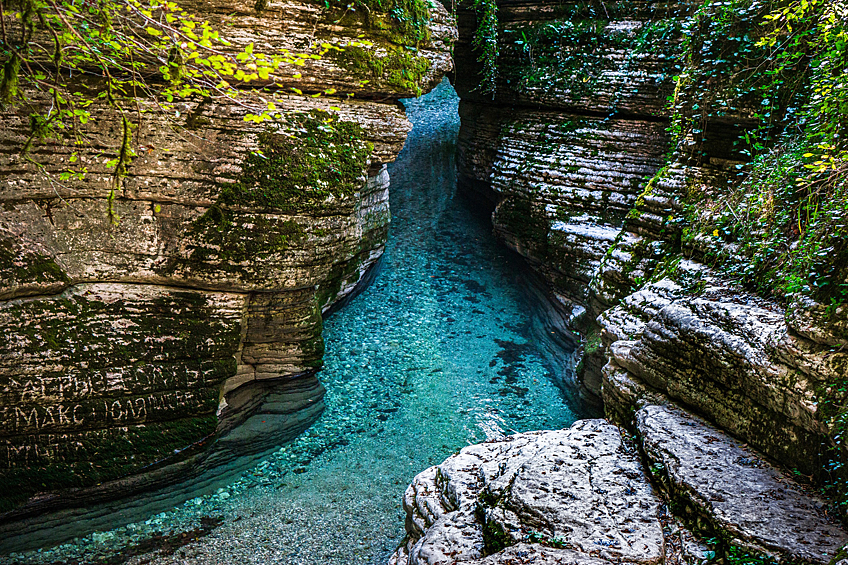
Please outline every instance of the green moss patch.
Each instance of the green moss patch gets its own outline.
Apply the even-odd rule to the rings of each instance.
[[[422,93],[423,82],[431,65],[430,60],[406,50],[389,45],[387,55],[379,56],[371,50],[356,46],[346,47],[343,51],[333,52],[332,56],[357,78],[364,81],[368,80],[373,87],[388,87],[400,93],[413,93],[417,96]]]
[[[241,337],[241,312],[222,311],[209,301],[207,293],[178,291],[156,296],[129,294],[120,300],[101,301],[84,288],[76,294],[68,292],[54,299],[22,301],[2,309],[4,332],[0,333],[0,357],[21,356],[24,370],[16,377],[15,385],[0,393],[0,477],[9,488],[0,499],[0,511],[11,509],[36,493],[91,486],[137,472],[157,462],[171,462],[186,457],[183,451],[216,431],[220,383],[236,372],[235,356]],[[117,334],[114,323],[118,320],[124,324]]]
[[[308,113],[288,115],[278,131],[266,131],[259,135],[259,149],[250,153],[243,160],[242,172],[235,182],[224,187],[217,202],[218,206],[245,206],[262,208],[268,211],[301,211],[319,208],[328,198],[343,198],[352,195],[362,187],[364,174],[373,145],[364,140],[365,135],[360,125],[354,122],[341,121],[329,113],[315,110]]]
[[[36,283],[69,282],[69,278],[63,269],[51,258],[40,254],[27,251],[16,241],[10,238],[0,236],[0,279],[2,286],[8,287]]]
[[[269,129],[259,135],[258,148],[245,156],[239,176],[231,183],[224,185],[216,203],[194,222],[188,233],[188,257],[171,260],[162,270],[168,275],[182,267],[218,274],[227,272],[247,280],[256,277],[262,260],[277,260],[306,237],[307,225],[285,215],[292,214],[305,215],[353,208],[353,195],[363,187],[369,158],[374,146],[364,139],[364,132],[358,123],[342,121],[327,112],[314,110],[310,112],[287,115],[274,130]]]
[[[305,230],[297,221],[278,219],[259,214],[237,212],[216,206],[211,207],[196,223],[193,229],[193,236],[198,242],[192,248],[190,262],[202,262],[223,263],[225,271],[228,264],[269,257],[274,254],[284,253],[290,246],[298,243],[306,234]]]
[[[355,0],[351,2],[344,0],[327,0],[325,4],[332,8],[329,16],[334,21],[358,20],[372,31],[372,35],[384,38],[399,45],[408,46],[417,46],[420,42],[429,40],[430,4],[429,0]]]
[[[486,555],[492,555],[512,545],[512,541],[500,525],[491,519],[483,524],[483,536],[485,551]]]

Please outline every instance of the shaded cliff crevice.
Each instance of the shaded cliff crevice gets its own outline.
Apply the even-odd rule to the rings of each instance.
[[[749,444],[788,471],[803,474],[834,498],[844,516],[844,445],[845,317],[844,175],[833,132],[845,121],[840,86],[824,95],[817,85],[843,72],[844,44],[830,45],[828,33],[841,34],[845,26],[843,3],[809,9],[795,29],[760,3],[554,3],[497,1],[497,27],[486,27],[482,8],[460,7],[456,85],[462,97],[458,166],[463,188],[496,206],[492,218],[495,236],[526,259],[546,280],[549,298],[569,313],[569,326],[582,336],[583,349],[572,384],[591,402],[603,401],[608,417],[634,430],[634,414],[647,402],[676,403]],[[797,34],[816,39],[769,43],[770,34]],[[814,160],[835,158],[829,173],[816,168]],[[828,135],[834,147],[813,146]],[[498,49],[480,50],[483,37]],[[832,69],[817,78],[815,68]]]

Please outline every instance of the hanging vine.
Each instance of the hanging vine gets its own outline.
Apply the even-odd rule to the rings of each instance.
[[[473,0],[472,8],[478,13],[478,24],[472,40],[472,46],[478,53],[478,61],[482,63],[482,74],[479,89],[483,93],[491,95],[493,100],[497,90],[499,48],[498,43],[498,9],[496,0]]]
[[[0,0],[0,107],[28,112],[30,131],[19,154],[47,177],[51,185],[73,178],[82,179],[88,172],[81,159],[86,142],[80,126],[104,118],[91,112],[92,104],[101,103],[111,108],[121,131],[117,152],[105,165],[112,171],[107,211],[112,224],[119,221],[113,202],[135,154],[132,131],[137,128],[145,110],[140,107],[139,99],[149,100],[166,115],[180,117],[177,102],[191,98],[234,102],[245,109],[245,120],[258,122],[278,116],[275,102],[285,90],[300,92],[283,84],[285,78],[301,78],[298,69],[310,59],[318,59],[334,47],[324,43],[311,53],[294,53],[284,49],[271,53],[255,53],[253,42],[238,50],[207,21],[185,11],[174,2],[163,0]],[[33,146],[50,138],[77,146],[69,159],[71,167],[59,174],[51,173],[32,153]],[[248,90],[256,96],[244,96]]]

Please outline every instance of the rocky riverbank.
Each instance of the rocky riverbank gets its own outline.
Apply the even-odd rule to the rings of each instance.
[[[827,503],[799,486],[752,450],[712,426],[674,406],[646,403],[637,412],[634,436],[605,420],[580,420],[569,429],[525,433],[469,447],[417,476],[404,495],[408,539],[390,560],[390,565],[435,565],[439,563],[500,564],[583,564],[626,563],[704,564],[720,557],[742,561],[827,564],[840,562],[840,550],[848,541],[848,535],[827,511]]]

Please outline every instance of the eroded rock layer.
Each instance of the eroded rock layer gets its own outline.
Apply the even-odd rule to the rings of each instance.
[[[93,496],[108,495],[108,482],[144,470],[147,476],[172,479],[203,459],[206,447],[258,410],[280,424],[275,432],[246,426],[219,443],[229,450],[262,449],[301,430],[321,412],[323,389],[314,377],[323,356],[322,315],[354,290],[383,252],[389,222],[387,165],[400,152],[411,125],[394,101],[431,89],[451,66],[450,49],[456,35],[449,15],[440,5],[430,8],[430,21],[409,38],[394,28],[391,14],[373,14],[369,20],[316,2],[271,2],[263,7],[225,1],[183,6],[226,28],[236,52],[251,42],[261,51],[311,52],[332,44],[332,55],[311,60],[295,74],[272,77],[285,88],[355,94],[342,99],[283,96],[278,105],[281,121],[258,125],[244,120],[247,107],[221,100],[188,100],[166,113],[150,100],[132,108],[141,118],[134,131],[137,155],[114,194],[108,161],[121,139],[115,110],[94,105],[90,122],[78,133],[89,141],[83,148],[48,139],[30,154],[43,168],[32,165],[16,152],[29,135],[28,109],[6,111],[0,136],[0,326],[0,475],[10,487],[0,498],[0,511],[10,518],[60,503],[67,489],[106,485],[89,491]],[[73,159],[89,170],[84,178],[59,176]],[[147,487],[151,479],[114,482],[115,488]],[[33,93],[31,104],[49,103]]]
[[[757,272],[757,259],[743,256],[738,234],[741,214],[751,215],[735,193],[751,158],[745,135],[756,124],[758,98],[750,93],[737,96],[707,116],[703,100],[730,96],[733,73],[723,71],[726,61],[710,53],[729,53],[735,40],[754,44],[764,13],[756,2],[726,12],[720,3],[606,3],[602,6],[500,1],[498,5],[496,77],[487,82],[486,54],[472,48],[472,37],[494,33],[482,25],[482,10],[460,10],[459,77],[463,120],[458,165],[464,185],[494,202],[494,234],[525,257],[548,281],[552,298],[571,314],[573,327],[583,334],[584,348],[575,383],[588,399],[603,398],[609,415],[631,427],[633,398],[646,389],[693,409],[786,466],[834,488],[846,463],[837,413],[845,403],[840,388],[848,372],[844,326],[846,308],[838,299],[814,290],[769,291],[770,282],[755,283],[745,273]],[[829,288],[845,282],[838,247],[814,269],[832,274]],[[722,279],[713,265],[725,261],[736,280]],[[732,29],[717,24],[733,12]],[[683,56],[693,45],[701,47],[699,54]],[[760,225],[769,225],[764,203]],[[675,74],[685,72],[674,93]],[[773,276],[795,278],[776,269]],[[713,225],[735,235],[724,237]]]
[[[609,418],[634,432],[644,443],[647,464],[668,470],[667,496],[688,508],[686,517],[703,533],[727,537],[725,551],[741,548],[790,562],[829,562],[845,542],[844,531],[827,520],[844,512],[844,471],[848,466],[844,443],[846,359],[846,255],[843,243],[844,212],[810,244],[813,222],[797,212],[782,225],[774,212],[780,190],[797,200],[805,182],[785,173],[802,126],[791,121],[796,92],[803,92],[803,68],[793,68],[768,96],[746,83],[746,68],[763,68],[775,53],[757,51],[770,8],[758,2],[602,3],[558,3],[503,0],[496,2],[497,25],[492,27],[485,4],[460,11],[457,88],[462,98],[458,168],[463,186],[494,204],[493,232],[546,278],[553,303],[561,306],[584,341],[574,383],[588,399],[602,399]],[[691,460],[685,426],[718,450],[696,456],[727,462],[732,494],[721,491]],[[674,433],[658,424],[647,426],[646,405],[680,406],[705,418],[688,420]],[[833,498],[828,501],[808,497],[794,508],[796,484],[784,492],[778,483],[791,484],[792,473],[804,475]],[[768,126],[794,124],[781,140],[750,137],[765,114]],[[759,531],[752,524],[774,513],[795,521]],[[524,562],[524,545],[502,558]],[[818,251],[815,259],[797,259],[804,246]],[[844,4],[834,3],[834,21],[844,22]],[[748,458],[755,462],[750,473],[734,465]],[[571,560],[546,548],[548,561]],[[750,159],[758,150],[769,166]],[[756,497],[759,505],[746,506],[745,497]],[[844,173],[830,181],[844,187]]]
[[[832,515],[828,516],[827,502],[789,480],[756,452],[699,419],[677,408],[666,406],[646,405],[636,413],[637,427],[644,451],[671,497],[679,502],[690,514],[689,519],[706,521],[713,530],[730,538],[733,545],[771,556],[786,562],[829,563],[835,561],[841,549],[848,541],[848,535]]]
[[[463,103],[461,107],[462,125],[459,152],[465,182],[486,192],[497,204],[492,220],[498,237],[529,260],[554,283],[564,302],[578,307],[584,303],[589,283],[602,258],[617,236],[625,216],[635,203],[643,182],[661,166],[665,135],[663,123],[620,119],[609,119],[519,108],[507,113],[498,108]]]

